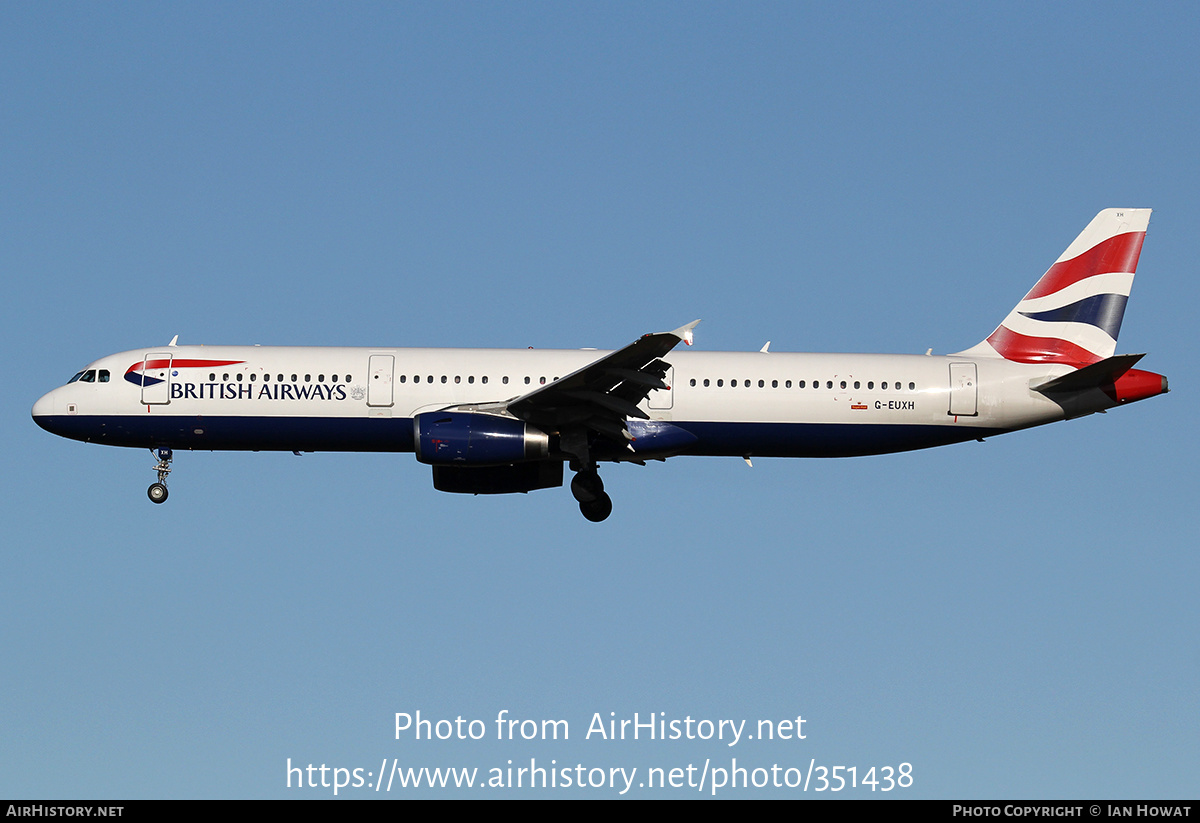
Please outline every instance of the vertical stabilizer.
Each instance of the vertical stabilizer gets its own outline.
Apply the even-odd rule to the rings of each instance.
[[[999,356],[1012,361],[1029,363],[1042,362],[1084,366],[1111,357],[1115,352],[1116,342],[1151,213],[1151,209],[1107,209],[1099,213],[988,338],[962,355]]]

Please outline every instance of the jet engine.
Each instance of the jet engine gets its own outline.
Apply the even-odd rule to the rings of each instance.
[[[414,436],[416,456],[419,462],[436,466],[494,466],[545,459],[549,453],[549,437],[546,433],[515,418],[471,412],[426,412],[414,416]]]

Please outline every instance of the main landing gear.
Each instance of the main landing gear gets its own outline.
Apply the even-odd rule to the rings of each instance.
[[[588,431],[581,427],[565,429],[560,435],[560,449],[571,457],[569,467],[575,474],[570,483],[571,493],[579,503],[581,512],[586,519],[592,522],[600,522],[608,518],[614,508],[611,499],[604,491],[604,487],[591,454]]]
[[[572,494],[579,503],[581,512],[585,518],[592,522],[600,522],[604,520],[611,514],[613,507],[612,499],[604,492],[603,483],[597,471],[593,468],[578,471],[573,478],[570,485]]]
[[[152,502],[159,504],[165,502],[168,496],[168,490],[165,484],[166,478],[171,471],[170,464],[173,458],[173,454],[171,448],[159,448],[151,451],[157,455],[159,461],[154,468],[158,475],[158,481],[150,485],[147,491],[147,495]]]

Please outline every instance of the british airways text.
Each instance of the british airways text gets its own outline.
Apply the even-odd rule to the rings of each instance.
[[[257,386],[244,383],[183,383],[173,382],[170,388],[171,399],[211,399],[234,400],[242,399],[273,400],[325,400],[340,401],[348,398],[345,384],[328,385],[314,384],[305,385],[284,383],[262,384]]]

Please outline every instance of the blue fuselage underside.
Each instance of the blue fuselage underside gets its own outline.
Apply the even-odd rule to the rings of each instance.
[[[414,452],[413,422],[411,418],[255,417],[105,416],[57,415],[35,417],[39,425],[51,432],[70,439],[116,446],[192,450],[397,452]],[[929,425],[818,423],[707,422],[673,421],[674,425],[697,437],[695,444],[673,453],[718,456],[836,457],[868,455],[927,448],[997,435],[1005,429]],[[633,459],[656,456],[650,453],[614,452],[610,459]]]

